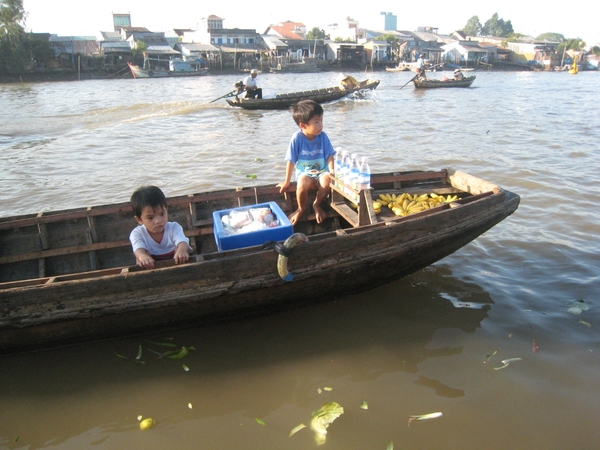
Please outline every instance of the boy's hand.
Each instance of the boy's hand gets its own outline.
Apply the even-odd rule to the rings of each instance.
[[[285,182],[280,183],[275,186],[280,188],[280,193],[283,193],[286,188],[289,187],[290,183],[289,181],[285,181]]]
[[[182,242],[178,244],[178,245],[174,255],[174,259],[176,264],[186,263],[189,259],[189,250],[187,244],[183,242]]]
[[[141,255],[137,255],[137,262],[138,266],[139,266],[146,269],[154,268],[154,259],[148,254],[139,254]]]

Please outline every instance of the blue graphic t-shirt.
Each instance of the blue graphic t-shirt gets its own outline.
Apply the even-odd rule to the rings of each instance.
[[[323,173],[328,171],[328,166],[327,161],[331,156],[335,155],[335,151],[326,133],[322,132],[311,141],[309,141],[300,129],[292,136],[285,158],[285,160],[295,164],[296,170],[296,176],[297,180],[301,174],[305,174],[314,178],[318,178]]]

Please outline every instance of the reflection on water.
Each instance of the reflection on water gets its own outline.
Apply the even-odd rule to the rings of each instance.
[[[52,351],[12,357],[0,374],[3,401],[15,406],[2,420],[4,429],[20,435],[23,443],[39,449],[50,439],[53,445],[66,444],[73,437],[106,435],[104,444],[110,449],[117,433],[137,433],[136,415],[152,416],[159,424],[158,428],[179,428],[180,423],[195,422],[199,428],[196,438],[201,439],[208,430],[203,421],[234,414],[250,429],[255,417],[279,421],[288,428],[274,433],[272,439],[284,446],[295,416],[303,414],[309,418],[311,409],[318,409],[319,402],[334,399],[351,411],[359,412],[354,396],[366,393],[353,392],[354,386],[401,374],[417,374],[419,365],[430,359],[451,357],[463,352],[462,346],[429,347],[435,332],[446,328],[473,334],[486,317],[491,301],[488,294],[475,284],[457,281],[445,266],[435,266],[407,279],[375,289],[369,293],[280,314],[237,323],[221,324],[162,335],[98,343]],[[414,383],[432,390],[435,396],[455,398],[461,390],[420,375]],[[161,343],[175,343],[195,348],[185,359],[173,360],[159,357],[147,349],[163,352],[171,347],[161,347]],[[470,304],[486,305],[482,308],[457,308],[440,297],[440,292],[469,299]],[[50,419],[34,426],[29,411],[43,406]],[[370,409],[378,409],[378,394],[367,397]],[[142,358],[136,362],[139,345],[144,349]],[[77,408],[65,407],[77,398]],[[132,357],[126,361],[118,357],[117,353]],[[224,443],[214,448],[232,448]],[[334,389],[318,394],[326,386]],[[431,279],[438,280],[434,288],[430,283]]]

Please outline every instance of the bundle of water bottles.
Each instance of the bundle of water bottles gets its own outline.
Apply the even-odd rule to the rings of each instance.
[[[347,150],[340,150],[336,152],[334,163],[335,177],[346,185],[352,188],[352,191],[344,188],[347,195],[355,197],[354,191],[358,191],[370,188],[371,175],[371,171],[369,166],[367,157],[363,157],[359,159],[358,154],[354,153],[350,154]]]

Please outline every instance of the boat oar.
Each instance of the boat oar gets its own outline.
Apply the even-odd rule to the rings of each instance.
[[[400,90],[408,84],[418,77],[418,74],[417,74],[401,87]]]
[[[211,103],[223,98],[232,96],[236,94],[238,92],[237,89],[236,89],[218,98],[211,101],[210,103]]]

